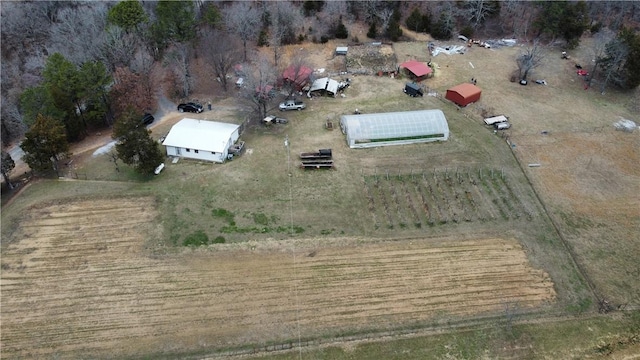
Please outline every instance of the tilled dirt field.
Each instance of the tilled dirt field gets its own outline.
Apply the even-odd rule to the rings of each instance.
[[[545,272],[531,267],[521,246],[516,240],[491,238],[462,241],[453,239],[425,240],[419,239],[370,243],[363,248],[358,239],[335,239],[262,242],[220,246],[212,251],[200,251],[174,255],[153,256],[144,248],[145,238],[157,235],[149,225],[156,215],[152,200],[143,198],[84,200],[40,206],[31,210],[15,234],[21,240],[6,246],[2,259],[2,355],[7,358],[106,357],[207,350],[296,339],[299,333],[306,338],[342,331],[407,325],[443,316],[450,317],[498,311],[507,303],[517,304],[519,308],[537,307],[556,299],[553,284]]]

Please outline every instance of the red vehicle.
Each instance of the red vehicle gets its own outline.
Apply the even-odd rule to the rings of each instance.
[[[577,74],[581,76],[588,76],[589,74],[586,70],[580,69],[581,70],[577,70]]]

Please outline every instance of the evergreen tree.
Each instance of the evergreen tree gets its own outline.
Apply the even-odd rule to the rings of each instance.
[[[335,35],[336,38],[341,39],[347,39],[349,35],[346,27],[343,23],[341,18],[336,28]]]
[[[264,27],[259,33],[257,43],[258,46],[262,47],[267,46],[269,45],[268,34],[267,30]]]
[[[160,36],[179,42],[185,42],[194,39],[196,35],[196,20],[194,6],[193,2],[188,0],[180,1],[161,0],[157,3],[156,10],[156,14],[158,18],[155,24],[156,36]]]
[[[396,7],[393,13],[386,30],[386,35],[393,41],[397,41],[401,37],[403,33],[400,27],[400,23],[401,17],[400,13]]]
[[[431,32],[432,36],[436,39],[443,40],[450,39],[452,35],[453,31],[453,19],[449,13],[442,11],[440,15],[439,19],[436,24],[432,27]]]
[[[34,124],[25,134],[25,138],[20,146],[25,153],[23,158],[32,170],[42,173],[47,174],[58,169],[57,164],[60,158],[68,155],[69,147],[64,126],[57,120],[47,116],[42,115],[38,115]]]
[[[124,163],[134,167],[137,172],[147,175],[153,174],[156,167],[162,163],[164,156],[157,141],[150,137],[151,132],[141,123],[141,116],[130,108],[129,111],[117,120],[114,126],[112,137],[118,141],[116,145],[116,151],[118,156]]]
[[[542,10],[534,23],[540,34],[546,34],[552,37],[561,37],[566,40],[569,48],[575,48],[579,43],[580,37],[589,26],[590,21],[588,15],[588,10],[585,1],[571,2],[550,2],[542,2]]]
[[[214,3],[210,2],[205,2],[204,9],[202,15],[202,22],[207,25],[211,27],[216,28],[221,24],[222,19],[222,15],[218,7]]]
[[[423,32],[428,33],[430,33],[432,28],[432,19],[431,14],[427,9],[427,12],[426,13],[422,15],[422,19],[421,20],[422,24],[421,26],[423,30]]]
[[[143,8],[141,3],[137,0],[125,0],[118,3],[108,10],[108,21],[112,24],[119,26],[128,32],[136,28],[140,24],[148,21],[148,17]]]
[[[371,24],[367,33],[367,37],[373,39],[375,39],[377,36],[377,28],[375,22],[371,23]]]
[[[414,8],[409,17],[405,20],[405,24],[407,28],[415,32],[424,32],[422,17],[423,16],[419,10],[420,9]]]

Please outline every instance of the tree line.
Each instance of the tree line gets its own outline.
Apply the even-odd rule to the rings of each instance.
[[[451,39],[454,35],[513,36],[537,39],[541,42],[564,41],[568,48],[575,47],[586,30],[595,35],[603,28],[613,29],[615,35],[602,40],[593,74],[599,71],[604,83],[625,88],[635,88],[640,82],[640,41],[637,33],[623,26],[627,23],[640,23],[640,5],[636,2],[536,2],[472,0],[455,2],[385,1],[221,2],[195,1],[173,1],[141,2],[137,0],[114,2],[11,2],[3,4],[1,11],[2,51],[2,142],[6,143],[25,135],[26,147],[40,129],[62,131],[66,142],[78,141],[93,131],[114,127],[155,109],[158,84],[153,83],[152,70],[160,66],[170,75],[172,95],[176,98],[188,98],[197,84],[199,74],[192,74],[192,62],[195,57],[204,56],[211,72],[219,82],[224,92],[229,91],[228,74],[237,70],[236,66],[241,63],[247,84],[239,93],[240,100],[259,118],[268,112],[273,95],[272,88],[277,85],[277,70],[288,64],[282,64],[283,46],[307,41],[324,42],[332,38],[345,39],[350,42],[366,41],[348,32],[345,23],[363,22],[369,26],[367,39],[403,40],[401,25],[412,31],[431,34],[436,39]],[[55,170],[55,160],[66,151],[62,146],[44,162],[28,154],[35,168]],[[515,62],[525,69],[535,56],[525,54]],[[262,57],[255,52],[255,46],[270,47],[271,58]],[[306,60],[299,58],[292,64],[301,69]],[[56,134],[55,141],[45,142],[53,147],[61,138]],[[136,159],[125,154],[121,158]]]

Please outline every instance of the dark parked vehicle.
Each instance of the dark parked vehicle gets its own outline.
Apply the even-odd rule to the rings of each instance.
[[[178,105],[178,111],[180,112],[184,112],[201,113],[203,110],[203,106],[197,103],[191,102],[187,103],[183,103]]]
[[[421,97],[423,96],[423,92],[419,85],[418,85],[414,83],[406,83],[405,87],[403,91],[407,94],[412,97],[420,96]]]
[[[153,115],[152,115],[149,113],[145,113],[142,118],[142,122],[144,125],[148,125],[152,123],[153,123],[154,119]]]

